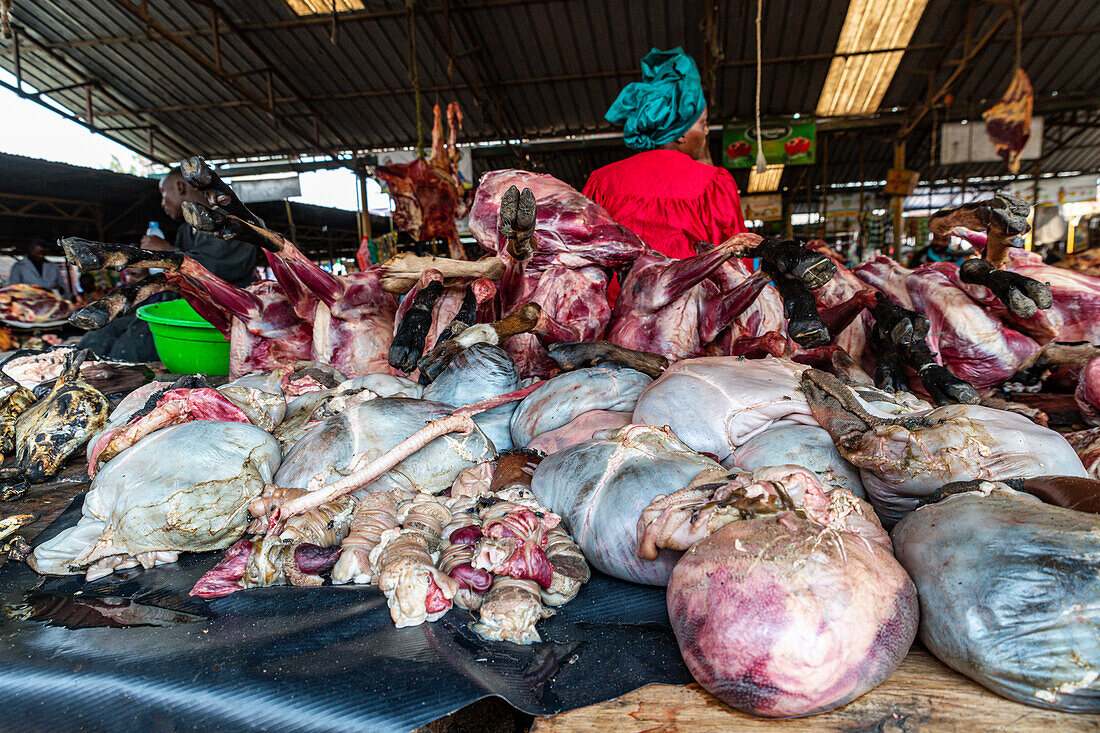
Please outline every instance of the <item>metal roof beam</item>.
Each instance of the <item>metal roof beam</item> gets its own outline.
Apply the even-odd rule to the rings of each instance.
[[[330,12],[313,16],[302,16],[289,20],[239,25],[239,30],[246,32],[253,32],[277,30],[331,24],[333,16]],[[142,33],[67,41],[50,44],[50,49],[61,49],[131,43],[151,40],[151,33]],[[403,18],[407,13],[406,9],[381,11],[349,11],[336,14],[341,26],[348,23],[371,22]],[[467,4],[460,9],[469,11],[497,9],[516,6],[546,4],[552,2],[560,2],[564,0],[485,0],[481,2]],[[211,29],[202,28],[170,32],[174,38],[180,40],[201,36],[211,35]],[[423,7],[424,12],[440,13],[444,10],[445,4]]]
[[[196,0],[211,9],[214,22],[212,26],[216,34],[218,18],[261,62],[269,75],[268,81],[269,101],[274,112],[274,105],[271,87],[271,77],[278,79],[291,93],[295,100],[307,108],[336,141],[345,148],[349,147],[349,143],[338,130],[322,116],[317,108],[307,100],[291,79],[274,64],[263,49],[246,36],[243,28],[234,21],[212,0]],[[313,142],[320,148],[325,149],[315,135]]]
[[[254,106],[268,114],[276,123],[280,124],[297,137],[325,153],[335,158],[337,154],[313,139],[310,135],[274,109],[274,104],[269,110],[268,101],[258,97],[234,78],[228,78],[226,73],[203,54],[186,41],[176,38],[170,30],[153,19],[147,9],[127,0],[112,0],[115,5],[144,23],[152,30],[182,51],[209,73],[237,92]]]
[[[98,80],[89,79],[85,71],[77,67],[63,55],[53,51],[41,40],[36,38],[23,26],[12,25],[13,43],[18,48],[19,38],[25,39],[35,48],[72,75],[83,78],[83,82],[73,87],[91,84],[96,86],[101,96],[118,106],[120,113],[137,117],[145,115],[142,111],[128,104],[116,93],[107,88]],[[16,92],[20,96],[35,102],[48,109],[82,125],[93,132],[104,134],[97,128],[89,121],[85,122],[75,115],[61,112],[56,106],[49,104],[41,97],[50,90],[31,93],[23,91],[18,83],[19,88],[4,84],[9,89]],[[109,138],[138,154],[155,162],[164,164],[164,160],[156,156],[152,149],[142,150],[121,139],[106,135]],[[157,125],[153,131],[179,151],[186,151],[187,147],[181,140]]]

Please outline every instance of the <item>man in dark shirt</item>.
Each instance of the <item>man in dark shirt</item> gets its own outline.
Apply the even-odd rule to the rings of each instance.
[[[178,230],[175,240],[175,248],[190,256],[216,275],[237,286],[245,287],[253,282],[257,258],[256,248],[248,244],[232,240],[223,240],[211,234],[198,231],[183,222]],[[160,183],[162,209],[174,220],[182,221],[182,202],[191,201],[206,205],[204,194],[188,185],[178,168],[174,168]],[[146,236],[141,239],[142,248],[163,251],[173,248],[161,237]]]

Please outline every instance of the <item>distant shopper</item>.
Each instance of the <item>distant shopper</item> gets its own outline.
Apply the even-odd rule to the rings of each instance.
[[[968,256],[952,250],[946,241],[933,241],[914,252],[910,262],[910,269],[931,262],[949,262],[960,265]]]
[[[256,248],[251,245],[233,240],[224,240],[205,232],[198,231],[184,223],[176,233],[175,248],[190,256],[216,275],[237,286],[246,287],[254,281],[257,258]],[[182,220],[182,205],[185,200],[206,205],[205,197],[201,192],[191,187],[184,179],[179,168],[174,168],[160,183],[162,209],[175,221]],[[172,245],[163,238],[146,234],[141,241],[142,248],[163,251],[173,249]]]
[[[14,264],[11,270],[8,284],[26,284],[55,292],[64,297],[68,298],[72,295],[70,286],[65,277],[62,267],[57,264],[46,260],[46,241],[36,239],[27,246],[25,257]]]

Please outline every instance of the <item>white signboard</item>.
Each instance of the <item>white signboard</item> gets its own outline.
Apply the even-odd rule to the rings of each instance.
[[[459,175],[463,185],[468,188],[472,187],[475,182],[473,178],[471,148],[458,148],[461,155],[458,164]],[[378,165],[392,165],[412,162],[416,156],[415,151],[391,151],[377,154]]]
[[[250,180],[236,180],[231,183],[234,190],[243,203],[278,201],[301,195],[299,175],[295,174],[290,176],[275,178],[266,178]]]
[[[1097,176],[1093,174],[1076,176],[1047,178],[1040,178],[1038,190],[1038,205],[1058,205],[1093,200],[1097,198]],[[1035,189],[1033,180],[1019,180],[1006,185],[1005,189],[1013,195],[1033,203]]]
[[[782,219],[782,198],[780,194],[749,195],[741,198],[744,220],[768,221]]]
[[[969,162],[994,162],[1001,161],[987,135],[984,121],[980,119],[965,123],[945,123],[941,125],[940,148],[940,164],[953,164]],[[1030,136],[1021,154],[1021,159],[1032,160],[1039,158],[1041,153],[1043,130],[1043,117],[1032,117]]]

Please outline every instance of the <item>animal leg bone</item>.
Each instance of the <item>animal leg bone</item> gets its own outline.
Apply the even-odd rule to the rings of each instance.
[[[788,331],[790,338],[804,348],[813,348],[826,345],[832,340],[832,335],[822,320],[811,292],[800,280],[783,274],[774,263],[762,259],[761,268],[769,277],[781,296],[784,306],[784,314],[788,321]]]
[[[135,307],[152,295],[161,292],[177,292],[177,287],[169,282],[165,273],[157,273],[134,283],[117,287],[101,298],[81,308],[70,316],[69,323],[84,330],[94,330],[102,328],[119,316],[131,314]]]
[[[183,264],[185,255],[179,252],[155,252],[128,245],[96,242],[74,237],[61,239],[60,243],[69,262],[73,263],[82,271],[93,271],[103,269],[112,269],[117,271],[131,267],[144,268],[157,268],[170,271],[178,271]]]
[[[603,340],[590,342],[558,342],[548,346],[549,357],[556,362],[561,369],[567,371],[606,364],[612,364],[632,368],[656,379],[668,366],[668,360],[664,357],[656,354],[629,349]]]

